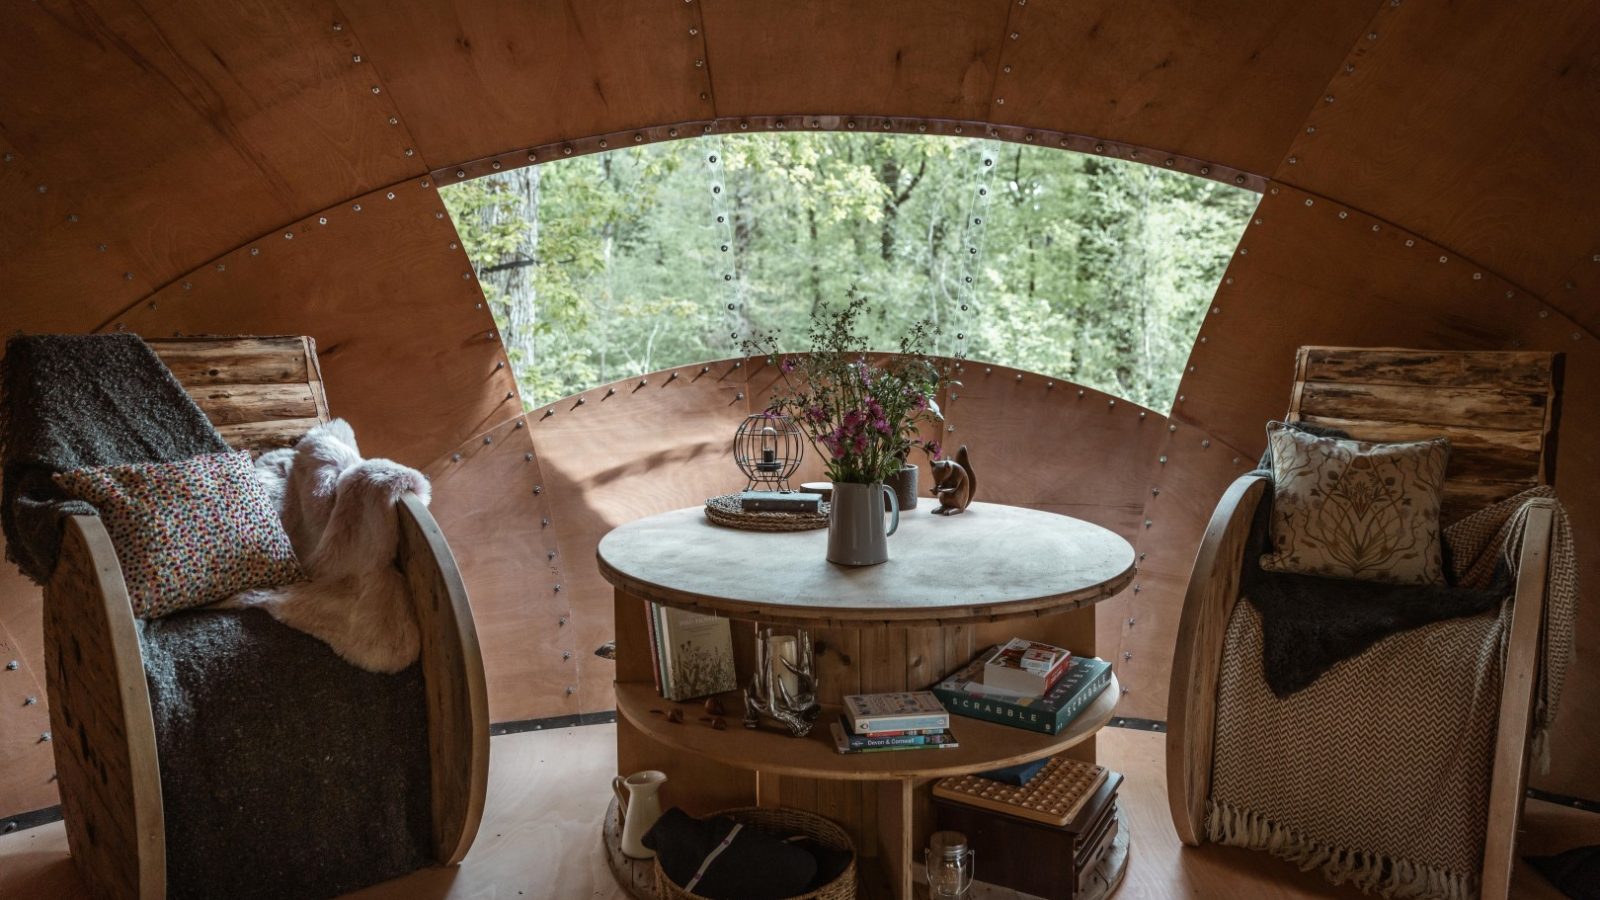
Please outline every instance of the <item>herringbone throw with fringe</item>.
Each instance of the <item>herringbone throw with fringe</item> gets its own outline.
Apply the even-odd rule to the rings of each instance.
[[[1237,602],[1230,620],[1219,680],[1212,780],[1207,819],[1209,840],[1264,850],[1322,873],[1333,883],[1349,882],[1387,897],[1474,900],[1478,895],[1510,602],[1496,612],[1442,621],[1387,637],[1353,658],[1341,661],[1310,686],[1282,701],[1273,696],[1263,676],[1261,620],[1251,603]],[[1545,625],[1546,653],[1537,690],[1535,754],[1541,753],[1571,656],[1577,595],[1576,567],[1567,519],[1548,487],[1537,487],[1476,513],[1446,529],[1458,584],[1486,586],[1498,561],[1507,560],[1514,571],[1527,511],[1535,504],[1555,507]]]

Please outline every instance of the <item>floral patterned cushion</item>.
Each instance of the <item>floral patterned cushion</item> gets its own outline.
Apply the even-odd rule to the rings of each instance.
[[[1259,561],[1264,570],[1402,584],[1444,584],[1440,519],[1441,494],[1449,451],[1449,441],[1443,437],[1425,441],[1377,444],[1313,435],[1275,421],[1267,427],[1272,462],[1273,506],[1270,532],[1272,547]]]
[[[280,585],[301,579],[303,574],[273,504],[256,477],[249,454],[243,451],[199,456],[177,462],[100,466],[58,473],[54,479],[67,493],[94,506],[103,520],[118,556],[135,615],[147,619],[220,600],[242,590]]]

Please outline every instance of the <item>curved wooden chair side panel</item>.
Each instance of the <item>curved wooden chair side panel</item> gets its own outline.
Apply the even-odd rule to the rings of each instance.
[[[1170,811],[1178,835],[1185,844],[1195,846],[1204,842],[1204,818],[1211,770],[1216,691],[1227,624],[1238,597],[1244,552],[1254,516],[1269,480],[1261,475],[1246,475],[1236,479],[1220,499],[1201,541],[1183,605],[1171,674],[1166,745],[1167,789]]]
[[[134,619],[120,566],[103,523],[94,516],[75,516],[64,527],[60,560],[44,597],[44,631],[52,742],[72,860],[95,898],[160,900],[166,896],[166,857],[162,795],[151,705]]]
[[[1515,845],[1526,785],[1529,737],[1533,721],[1534,692],[1541,658],[1541,637],[1553,517],[1550,509],[1536,508],[1530,511],[1525,526],[1506,655],[1489,799],[1482,891],[1483,900],[1505,900],[1509,895],[1515,859]]]
[[[455,865],[466,855],[479,829],[485,803],[489,754],[489,727],[486,683],[478,638],[463,582],[450,550],[434,518],[419,498],[408,492],[400,503],[401,561],[415,603],[422,639],[422,660],[427,694],[435,857],[441,865]]]

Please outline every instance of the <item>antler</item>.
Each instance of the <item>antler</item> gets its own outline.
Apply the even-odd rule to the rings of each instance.
[[[756,667],[750,686],[745,692],[746,713],[744,723],[746,728],[757,728],[763,715],[781,722],[795,736],[806,736],[820,712],[816,699],[817,681],[814,672],[814,650],[808,635],[803,629],[797,632],[796,640],[799,645],[798,664],[771,654],[770,641],[773,631],[767,627],[758,637]],[[797,692],[792,694],[773,668],[775,661],[797,677]]]

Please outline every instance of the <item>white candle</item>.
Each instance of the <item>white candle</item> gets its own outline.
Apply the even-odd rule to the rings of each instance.
[[[770,666],[774,677],[775,693],[777,684],[781,683],[790,698],[796,697],[800,689],[800,682],[798,676],[782,663],[786,661],[792,665],[798,665],[797,642],[795,636],[781,635],[774,635],[769,638]]]

